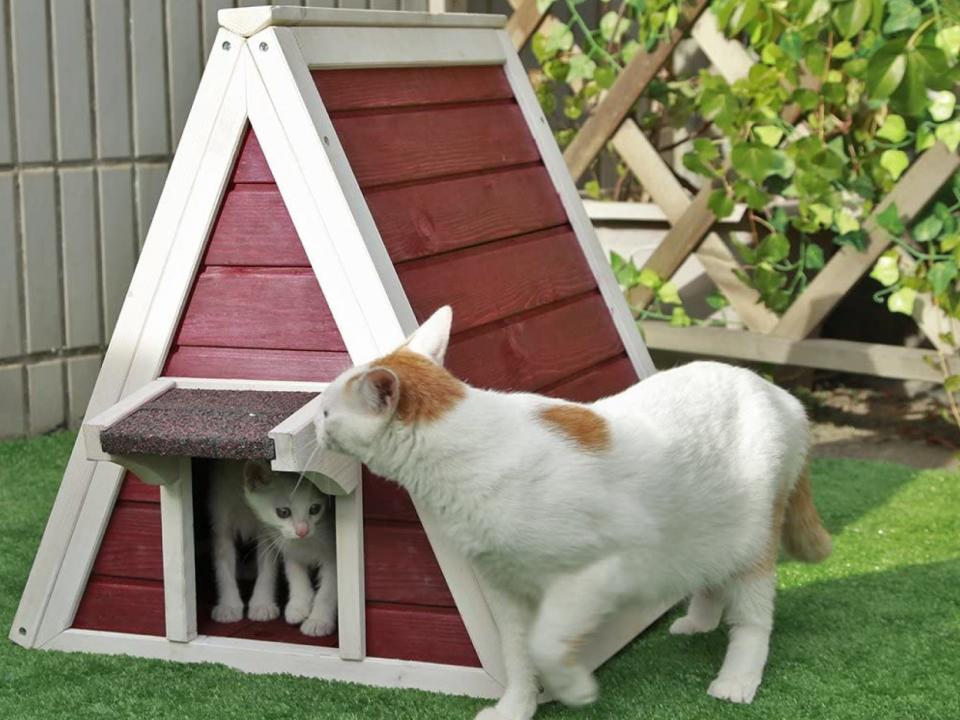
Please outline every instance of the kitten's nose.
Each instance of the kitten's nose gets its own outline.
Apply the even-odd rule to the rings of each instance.
[[[303,538],[309,533],[309,529],[306,523],[300,522],[295,524],[295,532],[298,538]]]

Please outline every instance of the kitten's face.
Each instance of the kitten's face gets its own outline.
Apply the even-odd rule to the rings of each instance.
[[[251,460],[244,465],[244,494],[247,503],[259,520],[278,531],[284,538],[292,540],[306,538],[313,535],[319,522],[328,511],[328,497],[324,495],[306,478],[297,483],[298,478],[295,474],[272,471],[266,463]]]

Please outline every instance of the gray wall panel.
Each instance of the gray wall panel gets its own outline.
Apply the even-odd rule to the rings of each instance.
[[[51,6],[52,34],[52,50],[55,86],[54,100],[56,108],[56,137],[59,160],[81,160],[91,158],[93,153],[92,128],[92,108],[90,100],[90,88],[91,76],[89,64],[90,54],[89,39],[85,31],[87,20],[86,4],[82,2],[53,2]]]
[[[13,173],[2,173],[0,177],[0,260],[0,319],[0,359],[16,356],[23,353],[22,332],[22,318],[20,306],[20,266],[17,261],[18,255],[16,246],[18,241],[16,221],[15,177]]]
[[[23,163],[53,160],[52,128],[53,114],[48,47],[49,29],[47,25],[45,4],[36,0],[12,0],[10,7],[13,44],[13,71],[19,159]]]
[[[163,24],[163,4],[155,0],[131,0],[130,6],[131,22],[131,44],[133,99],[134,144],[136,156],[162,155],[169,151],[168,119],[165,93],[158,91],[165,83]]]
[[[26,316],[26,350],[31,353],[48,351],[61,347],[63,343],[63,323],[56,215],[50,211],[56,207],[55,190],[55,172],[50,169],[32,169],[21,173],[21,187],[20,208],[22,228],[24,285]]]
[[[101,343],[100,299],[98,275],[98,253],[97,248],[95,176],[92,168],[72,168],[62,170],[60,176],[64,303],[65,316],[66,348],[98,347]]]
[[[99,168],[99,183],[101,230],[100,234],[102,266],[104,328],[108,336],[112,331],[120,310],[136,260],[136,239],[133,209],[133,177],[132,166],[124,165]]]
[[[131,113],[128,80],[128,25],[126,19],[126,3],[122,0],[91,0],[92,18],[97,140],[99,158],[120,158],[129,156],[131,152],[130,121]]]

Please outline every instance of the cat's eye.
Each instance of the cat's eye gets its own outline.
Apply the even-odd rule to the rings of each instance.
[[[276,507],[276,513],[279,518],[284,519],[291,517],[291,511],[289,507]]]
[[[309,515],[316,515],[320,513],[322,509],[322,505],[320,503],[316,503],[311,505],[309,509]]]

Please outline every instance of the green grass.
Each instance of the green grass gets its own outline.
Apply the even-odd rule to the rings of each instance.
[[[694,718],[895,718],[955,720],[960,713],[960,475],[936,471],[920,472],[894,465],[844,460],[816,461],[814,475],[818,504],[835,540],[835,556],[819,566],[781,565],[779,596],[771,656],[764,684],[752,707],[730,706],[710,699],[704,691],[719,666],[725,645],[722,632],[691,638],[669,637],[663,620],[601,670],[602,700],[585,711],[570,711],[551,704],[542,711],[542,718],[600,718],[666,720]],[[432,719],[471,718],[482,702],[409,691],[390,691],[283,676],[245,675],[221,666],[201,666],[89,655],[26,651],[4,640],[0,644],[0,718],[284,718],[395,718]],[[64,433],[26,441],[0,443],[0,627],[7,632],[74,437]]]

